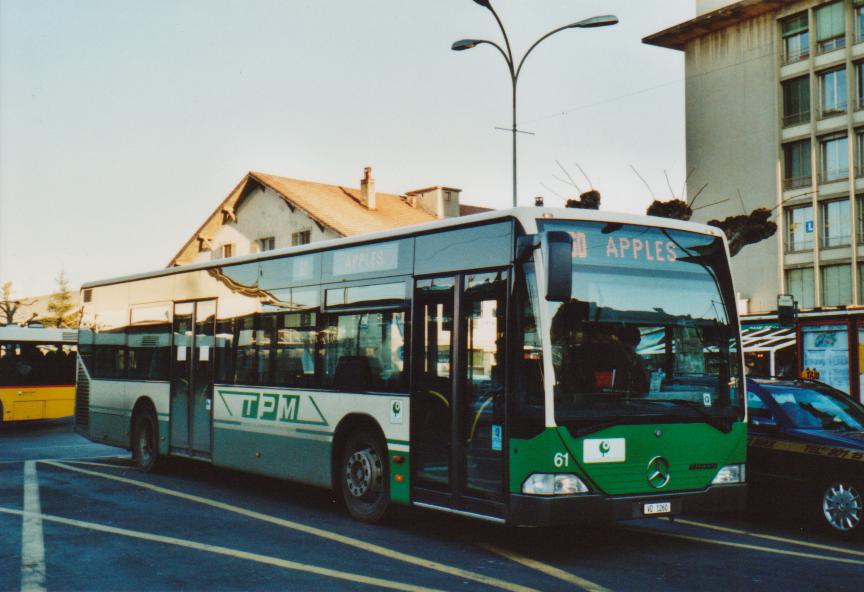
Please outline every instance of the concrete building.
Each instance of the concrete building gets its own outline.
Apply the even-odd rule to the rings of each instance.
[[[643,42],[685,52],[686,84],[687,167],[694,171],[689,183],[691,190],[708,184],[695,206],[715,205],[697,210],[695,218],[704,221],[763,207],[777,209],[778,237],[744,249],[734,260],[737,285],[749,313],[775,310],[777,293],[792,293],[802,308],[860,305],[864,299],[861,246],[862,230],[859,215],[864,184],[864,85],[864,0],[811,1],[767,0],[698,0],[696,18],[645,38]]]
[[[437,186],[410,191],[403,195],[377,193],[371,167],[367,167],[358,189],[287,178],[258,172],[249,172],[195,232],[169,263],[168,267],[204,260],[235,256],[341,237],[384,230],[488,210],[480,207],[460,205],[460,189]]]
[[[697,17],[645,38],[644,43],[685,52],[686,152],[690,192],[707,185],[695,205],[694,219],[704,222],[765,207],[774,210],[779,228],[776,237],[745,248],[732,262],[743,313],[763,313],[776,310],[777,294],[792,294],[801,309],[822,309],[802,316],[797,331],[799,367],[822,367],[833,383],[847,392],[864,394],[864,325],[847,312],[864,301],[864,10],[864,0],[697,0]]]

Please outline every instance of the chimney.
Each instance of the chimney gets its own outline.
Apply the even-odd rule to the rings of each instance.
[[[361,195],[361,203],[370,210],[376,210],[376,194],[374,180],[372,177],[372,170],[371,166],[364,167],[364,177],[361,181],[361,185],[360,189]]]
[[[456,217],[460,216],[460,208],[459,201],[461,189],[438,186],[411,191],[406,193],[409,203],[414,207],[422,210],[440,219]]]

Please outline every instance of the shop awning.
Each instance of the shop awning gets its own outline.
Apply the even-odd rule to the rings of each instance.
[[[744,352],[767,352],[772,353],[778,350],[793,346],[797,343],[796,333],[794,328],[770,327],[760,326],[750,328],[746,327],[742,327],[742,345]]]

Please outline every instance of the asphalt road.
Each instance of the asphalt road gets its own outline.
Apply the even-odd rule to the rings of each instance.
[[[860,590],[864,584],[864,541],[841,541],[806,528],[782,511],[750,521],[714,518],[634,521],[603,529],[510,529],[433,512],[400,508],[377,526],[355,523],[325,491],[219,469],[190,461],[173,461],[151,475],[134,470],[125,451],[93,444],[74,434],[68,421],[0,427],[0,590],[376,590],[630,590]]]

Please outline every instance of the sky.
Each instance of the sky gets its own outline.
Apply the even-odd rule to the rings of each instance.
[[[511,148],[510,121],[511,82],[502,56],[489,46],[453,53],[449,45],[461,38],[501,39],[491,13],[469,0],[0,0],[0,282],[13,281],[16,297],[53,292],[62,269],[74,288],[83,282],[162,268],[249,170],[358,188],[364,166],[372,166],[378,191],[400,194],[433,184],[462,188],[461,202],[503,209],[512,201]],[[506,26],[517,60],[534,41],[552,29],[593,15],[616,14],[621,23],[607,28],[566,30],[542,42],[526,61],[519,79],[518,128],[534,133],[519,135],[519,205],[530,205],[539,194],[553,207],[579,192],[563,180],[568,173],[582,192],[592,186],[602,192],[604,210],[643,213],[653,197],[631,168],[632,164],[659,198],[682,197],[685,177],[683,53],[642,44],[640,38],[695,16],[694,0],[491,0]]]

